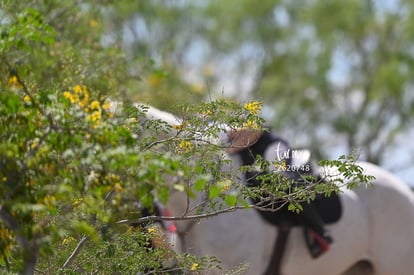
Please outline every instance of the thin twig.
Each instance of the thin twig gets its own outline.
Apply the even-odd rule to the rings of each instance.
[[[209,213],[200,214],[184,216],[151,216],[143,217],[139,219],[136,221],[127,220],[127,219],[116,222],[117,224],[121,224],[134,223],[140,224],[151,221],[160,221],[165,220],[174,221],[195,220],[219,215],[225,213],[233,212],[239,209],[246,209],[246,207],[244,206],[236,206],[228,208]]]
[[[86,243],[89,238],[88,236],[84,236],[79,242],[68,259],[67,259],[62,267],[63,268],[67,268],[69,267],[80,252],[83,247]]]

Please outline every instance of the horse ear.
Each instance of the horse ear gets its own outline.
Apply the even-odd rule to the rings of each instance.
[[[228,132],[229,146],[226,151],[230,154],[234,154],[246,148],[248,148],[255,144],[259,139],[263,132],[261,130],[249,129],[244,129],[240,130],[236,130],[238,131],[231,130]]]

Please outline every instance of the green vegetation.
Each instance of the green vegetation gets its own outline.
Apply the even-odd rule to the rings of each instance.
[[[0,229],[0,273],[16,274],[136,273],[140,271],[196,271],[219,265],[219,259],[177,254],[167,246],[149,248],[148,243],[161,235],[149,225],[145,227],[139,209],[144,206],[151,208],[155,199],[166,204],[171,192],[184,190],[192,197],[207,193],[210,200],[207,215],[235,209],[237,204],[247,208],[246,196],[259,196],[264,190],[245,190],[235,171],[221,169],[228,163],[219,144],[213,142],[224,124],[235,129],[243,128],[262,129],[264,120],[258,116],[263,104],[255,99],[244,105],[221,95],[222,56],[228,56],[235,65],[232,82],[237,83],[248,75],[253,82],[252,97],[266,101],[267,106],[275,107],[276,113],[270,124],[302,133],[307,132],[314,150],[319,149],[314,125],[329,125],[331,133],[344,134],[350,148],[357,146],[367,150],[368,158],[378,163],[385,145],[410,123],[414,105],[408,92],[412,62],[409,46],[412,40],[411,14],[399,15],[400,10],[386,12],[359,1],[293,4],[286,1],[183,1],[76,1],[72,0],[26,1],[0,0]],[[171,126],[145,119],[146,106],[132,107],[132,102],[148,103],[173,112],[184,119],[182,124]],[[327,77],[337,54],[351,56],[345,84],[337,85]],[[354,164],[354,159],[343,158],[335,162],[324,162],[349,171],[348,176],[357,184],[369,181]],[[296,199],[313,198],[313,190],[297,190]],[[288,187],[283,185],[270,187],[281,197],[286,195]],[[362,105],[345,104],[362,95]],[[327,185],[317,192],[331,192],[335,185]],[[117,112],[111,106],[114,100],[123,103]],[[292,211],[299,209],[295,201],[289,201]],[[130,222],[143,223],[137,229],[129,226]],[[239,97],[246,89],[235,85]],[[387,123],[389,118],[396,118],[397,124]],[[230,185],[239,192],[229,192]]]

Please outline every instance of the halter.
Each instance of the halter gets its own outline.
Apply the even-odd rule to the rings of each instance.
[[[162,220],[164,229],[165,227],[167,237],[169,242],[172,246],[175,246],[176,242],[177,229],[175,224],[174,221],[170,220]],[[163,210],[163,216],[167,217],[171,217],[171,214],[169,210],[165,208]]]
[[[176,240],[177,235],[179,237],[181,249],[184,251],[187,246],[186,239],[186,233],[190,231],[197,222],[195,219],[191,219],[184,229],[179,230],[181,228],[177,227],[175,222],[171,220],[165,221],[170,223],[169,224],[169,225],[165,227],[169,232],[169,233],[174,240],[175,241],[171,243],[174,245],[177,243],[177,238]],[[203,194],[203,196],[201,202],[201,214],[205,211],[208,204],[209,199],[209,195],[208,188]],[[170,217],[172,216],[169,210],[165,208],[164,213],[165,217]],[[185,213],[181,216],[185,216],[187,214],[188,208]]]

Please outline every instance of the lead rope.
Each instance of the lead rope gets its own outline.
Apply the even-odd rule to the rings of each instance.
[[[281,275],[281,266],[289,235],[292,227],[291,223],[287,222],[283,222],[278,226],[277,233],[278,231],[277,237],[275,242],[270,260],[270,262],[264,274],[262,275]]]

